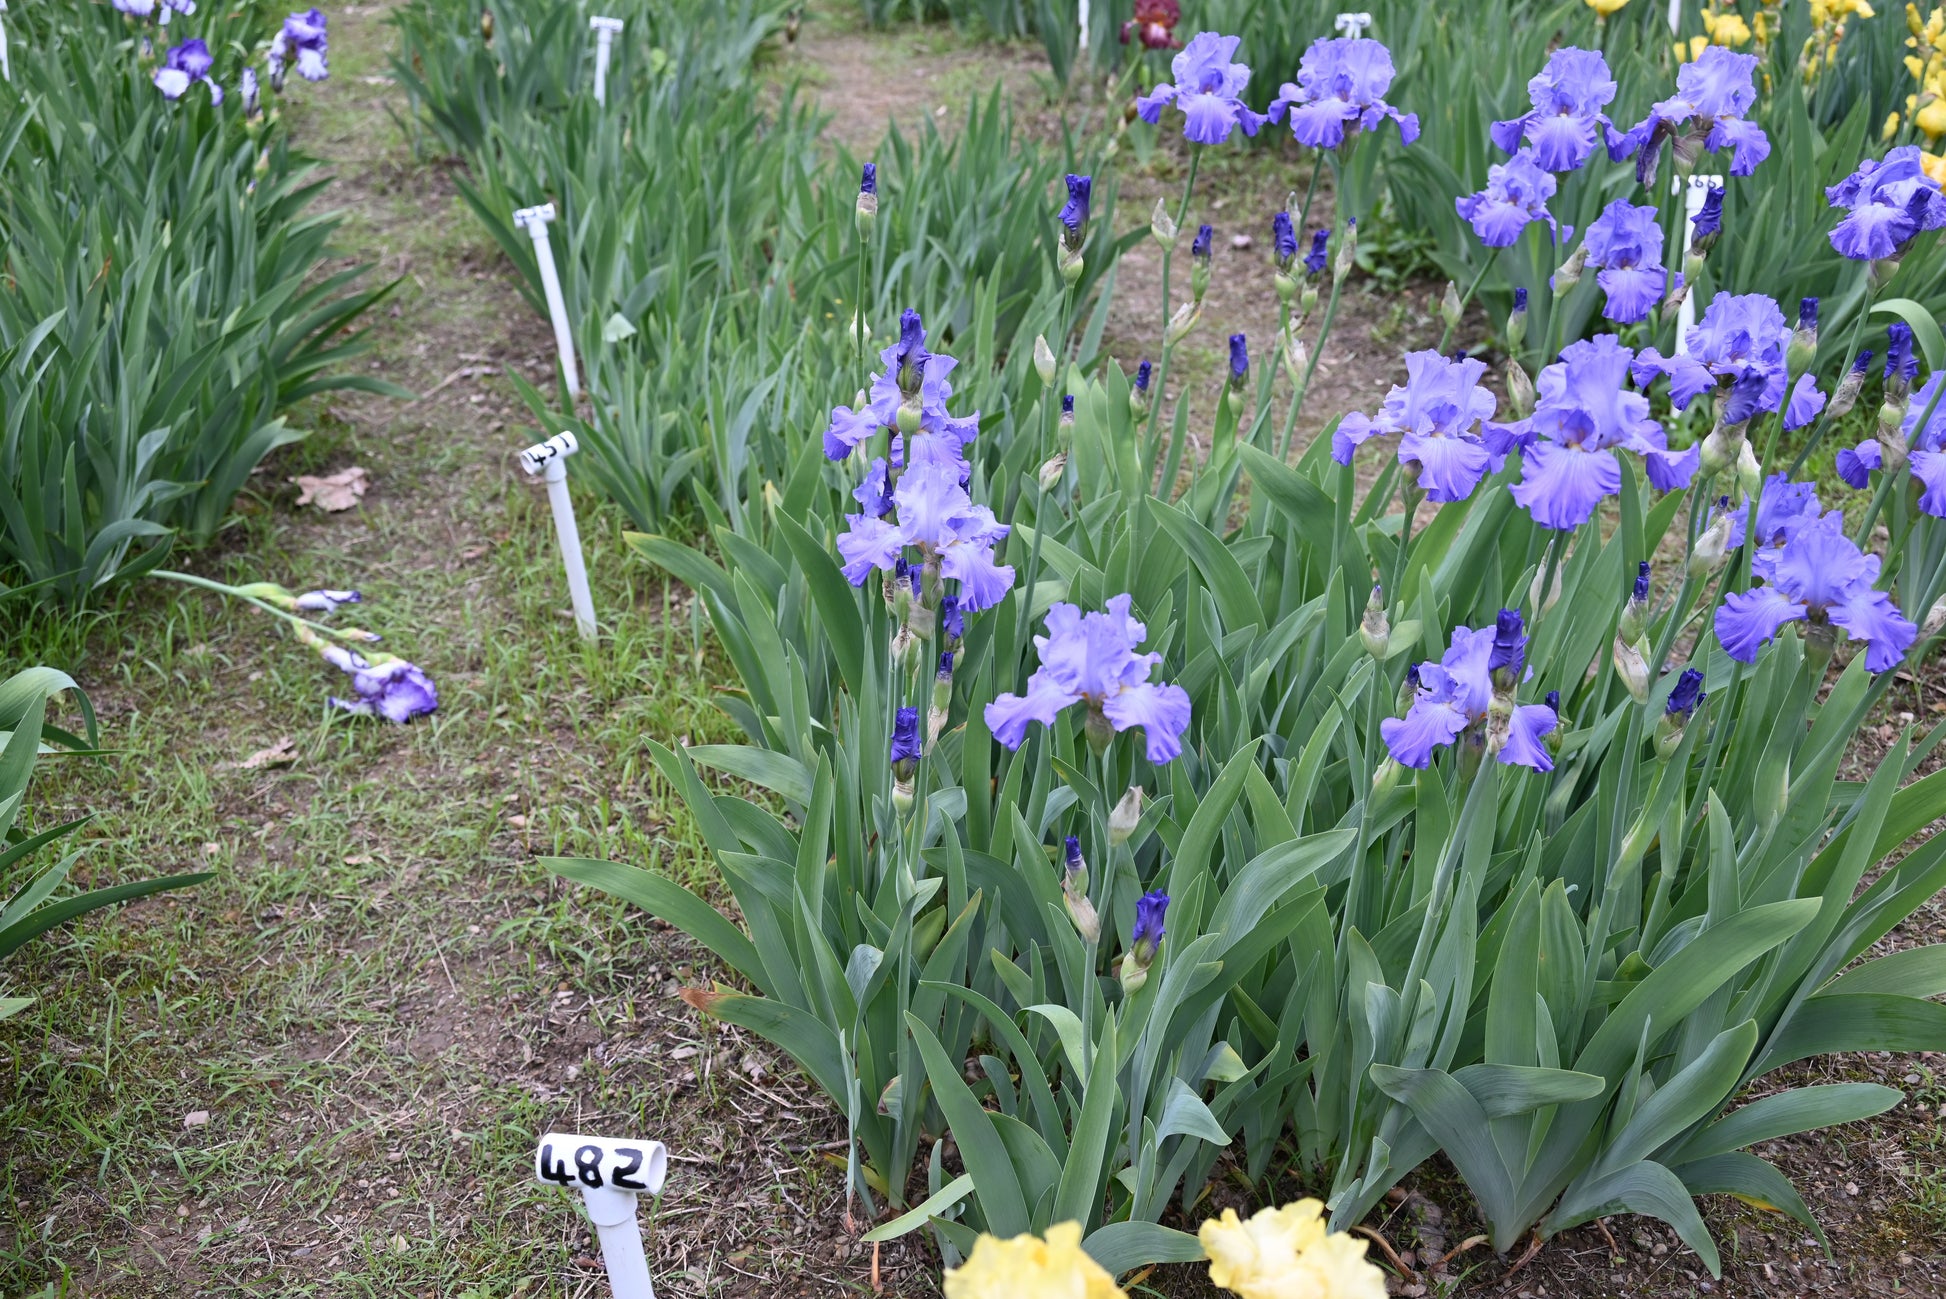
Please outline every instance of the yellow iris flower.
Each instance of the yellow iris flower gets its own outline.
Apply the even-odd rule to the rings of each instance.
[[[1594,10],[1599,17],[1606,18],[1619,11],[1626,6],[1629,0],[1584,0],[1588,7]]]
[[[1210,1262],[1210,1281],[1245,1299],[1386,1299],[1384,1273],[1365,1259],[1366,1244],[1345,1234],[1328,1232],[1319,1200],[1307,1198],[1281,1207],[1264,1209],[1243,1222],[1233,1208],[1202,1224],[1198,1235]]]
[[[1109,1274],[1081,1248],[1081,1226],[1076,1222],[1051,1225],[1044,1240],[1027,1233],[1005,1240],[981,1234],[970,1257],[959,1267],[946,1273],[944,1280],[945,1299],[1120,1299],[1125,1293]]]

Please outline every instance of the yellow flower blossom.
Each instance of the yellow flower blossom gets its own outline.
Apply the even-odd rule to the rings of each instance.
[[[1896,135],[1901,123],[1901,118],[1899,113],[1895,111],[1889,114],[1883,127],[1881,135],[1882,140],[1889,141]]]
[[[1751,29],[1741,15],[1733,11],[1719,14],[1706,7],[1702,12],[1702,20],[1711,43],[1722,46],[1735,47],[1748,43],[1752,37]]]
[[[1386,1299],[1384,1273],[1365,1259],[1366,1244],[1343,1233],[1328,1233],[1319,1200],[1307,1198],[1281,1207],[1263,1209],[1245,1223],[1232,1208],[1202,1224],[1198,1235],[1210,1262],[1210,1281],[1246,1299]]]
[[[1923,172],[1937,183],[1946,186],[1946,156],[1923,151],[1921,155]]]
[[[1623,9],[1630,0],[1584,0],[1588,7],[1594,10],[1599,17],[1606,18]]]
[[[1121,1299],[1125,1294],[1112,1277],[1081,1248],[1081,1226],[1076,1222],[1051,1225],[1044,1240],[1027,1233],[1005,1240],[982,1234],[966,1263],[944,1275],[945,1299]]]
[[[1710,42],[1707,36],[1697,35],[1686,41],[1677,40],[1673,47],[1678,62],[1690,62],[1700,58],[1701,53],[1709,47]]]

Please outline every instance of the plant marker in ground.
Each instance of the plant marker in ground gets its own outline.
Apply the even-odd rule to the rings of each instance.
[[[1718,176],[1692,175],[1686,179],[1684,239],[1682,247],[1672,255],[1680,254],[1691,246],[1695,239],[1697,219],[1712,189],[1721,190],[1724,178]],[[1695,324],[1695,294],[1689,294],[1682,297],[1678,310],[1675,349],[1677,354],[1687,354],[1687,336]]]
[[[607,73],[610,61],[613,42],[624,26],[624,20],[599,16],[592,16],[589,21],[589,26],[596,34],[597,43],[593,94],[597,102],[605,106]]]
[[[519,453],[521,466],[530,475],[544,475],[563,558],[577,630],[584,640],[594,640],[598,634],[576,518],[567,485],[566,458],[578,451],[578,441],[572,432],[564,431]]]
[[[536,1151],[534,1169],[537,1180],[561,1186],[576,1186],[581,1190],[590,1220],[595,1226],[614,1299],[653,1299],[654,1294],[636,1213],[638,1195],[660,1196],[667,1169],[667,1153],[661,1143],[550,1132],[542,1137]]]
[[[569,318],[551,251],[548,227],[557,217],[552,202],[514,211],[513,218],[516,226],[526,229],[533,241],[551,321],[556,340],[563,380],[571,396],[580,393]]]

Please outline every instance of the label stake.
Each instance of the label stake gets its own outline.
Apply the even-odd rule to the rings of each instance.
[[[514,223],[528,232],[533,242],[556,342],[563,379],[570,395],[578,395],[580,391],[574,348],[567,310],[551,250],[548,227],[557,217],[552,202],[518,210],[513,213]]]
[[[613,42],[624,26],[624,20],[607,17],[595,16],[590,18],[589,25],[595,32],[597,41],[594,86],[594,96],[601,105],[606,105],[606,83]]]
[[[577,631],[583,639],[591,641],[597,638],[597,627],[577,524],[567,483],[566,458],[578,451],[578,441],[572,431],[566,431],[520,452],[520,463],[526,474],[544,476],[565,569]]]
[[[1685,207],[1684,233],[1682,247],[1672,251],[1679,267],[1694,237],[1695,222],[1711,190],[1723,188],[1723,178],[1718,176],[1693,175],[1687,178],[1684,195]],[[1688,355],[1687,335],[1695,323],[1696,315],[1695,303],[1697,295],[1692,284],[1679,305],[1675,345],[1675,354]]]
[[[666,1176],[667,1154],[661,1143],[548,1132],[536,1149],[534,1170],[537,1181],[581,1190],[589,1220],[594,1224],[614,1299],[655,1299],[636,1211],[638,1195],[659,1196]]]

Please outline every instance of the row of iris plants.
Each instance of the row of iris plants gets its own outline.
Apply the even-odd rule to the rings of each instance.
[[[5,248],[0,313],[0,594],[29,590],[79,605],[113,581],[153,569],[176,540],[205,541],[224,525],[250,473],[269,452],[304,435],[285,418],[292,405],[326,389],[397,390],[345,369],[365,346],[353,327],[388,287],[359,287],[363,267],[315,275],[337,222],[314,208],[325,182],[289,141],[279,96],[328,74],[328,21],[316,10],[287,16],[264,3],[200,7],[192,0],[118,0],[112,5],[55,0],[12,10],[10,79],[0,81],[0,244]]]
[[[585,451],[576,461],[641,529],[665,527],[672,517],[750,529],[750,514],[795,468],[800,444],[778,432],[823,417],[832,376],[849,371],[906,302],[931,303],[935,324],[969,343],[987,410],[1011,418],[996,368],[1014,336],[1065,332],[1074,352],[1091,361],[1100,347],[1117,254],[1140,234],[1113,239],[1108,221],[1092,228],[1085,270],[1071,283],[1043,245],[1041,202],[1065,170],[1088,164],[1026,145],[1001,97],[974,102],[950,136],[926,124],[916,135],[892,130],[876,154],[877,239],[856,243],[853,199],[865,166],[847,155],[829,156],[824,117],[801,101],[787,73],[769,78],[764,64],[786,19],[782,0],[629,0],[580,8],[530,0],[490,0],[484,8],[457,0],[415,0],[394,15],[401,42],[395,66],[431,136],[468,163],[461,194],[516,267],[535,312],[546,311],[533,243],[512,221],[515,209],[549,200],[559,213],[551,235],[587,400],[525,388],[535,418],[551,430],[574,429]],[[591,93],[596,44],[587,22],[595,15],[622,19],[603,105]],[[1115,187],[1104,184],[1094,201],[1110,215]]]
[[[884,162],[814,215],[878,339],[838,321],[812,366],[771,367],[742,400],[785,402],[750,440],[773,469],[716,479],[702,537],[632,536],[635,550],[694,589],[740,682],[719,700],[747,744],[649,747],[715,856],[735,911],[628,864],[557,859],[554,870],[636,902],[708,946],[734,981],[683,994],[700,1012],[756,1032],[792,1055],[848,1125],[847,1193],[881,1238],[930,1231],[948,1267],[1009,1247],[1088,1256],[1110,1273],[1220,1250],[1185,1224],[1219,1166],[1314,1185],[1334,1231],[1359,1223],[1401,1179],[1439,1153],[1466,1179],[1496,1250],[1622,1211],[1666,1220],[1713,1272],[1721,1261],[1694,1198],[1724,1192],[1818,1228],[1801,1195],[1751,1145],[1880,1113],[1902,1098],[1876,1083],[1801,1084],[1788,1065],[1837,1052],[1946,1047],[1946,946],[1866,955],[1946,882],[1946,837],[1907,847],[1946,798],[1946,773],[1920,774],[1946,732],[1900,733],[1861,781],[1846,766],[1862,725],[1935,650],[1946,618],[1946,413],[1937,410],[1946,345],[1927,311],[1886,288],[1935,251],[1946,198],[1916,155],[1882,144],[1808,201],[1788,166],[1804,122],[1753,120],[1758,62],[1716,46],[1642,87],[1643,116],[1604,118],[1598,50],[1568,46],[1532,61],[1532,111],[1480,124],[1499,178],[1440,197],[1489,250],[1546,230],[1562,264],[1491,314],[1514,352],[1539,347],[1539,371],[1447,353],[1464,299],[1375,413],[1332,413],[1307,445],[1302,403],[1356,260],[1356,206],[1313,230],[1308,199],[1266,217],[1284,320],[1274,339],[1231,338],[1229,382],[1211,411],[1163,401],[1172,350],[1199,321],[1213,253],[1193,182],[1202,153],[1286,123],[1338,173],[1341,204],[1380,143],[1412,149],[1427,123],[1391,103],[1393,63],[1380,41],[1319,37],[1262,113],[1235,37],[1197,34],[1136,111],[1190,142],[1190,180],[1150,223],[1165,258],[1153,364],[1096,360],[1078,323],[1111,236],[1090,174],[1045,199],[1034,260],[1065,288],[1003,332],[991,279],[951,324],[914,296],[891,327],[884,288],[909,260],[949,255],[901,224],[900,205],[927,203]],[[1814,233],[1861,288],[1836,364],[1824,371],[1816,302],[1779,304],[1763,284],[1712,289],[1732,204],[1814,206]],[[1503,178],[1551,171],[1555,147],[1602,166],[1613,200],[1577,246]],[[1713,155],[1733,187],[1665,266],[1655,171],[1672,154],[1676,170]],[[1817,439],[1843,441],[1854,503],[1793,475]],[[1865,322],[1889,305],[1881,365],[1864,358]],[[735,404],[700,380],[687,399],[715,419]],[[742,334],[711,357],[730,372],[760,343]],[[1698,295],[1697,324],[1676,335],[1684,294]],[[1188,241],[1188,295],[1169,269]]]

